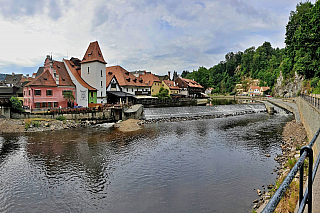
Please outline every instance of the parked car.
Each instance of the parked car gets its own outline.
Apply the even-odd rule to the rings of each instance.
[[[266,97],[273,97],[270,95],[266,95]]]

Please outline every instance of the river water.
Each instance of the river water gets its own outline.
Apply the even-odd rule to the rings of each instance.
[[[143,129],[133,133],[122,133],[106,124],[87,128],[49,132],[18,134],[0,134],[0,212],[149,212],[251,212],[252,201],[258,198],[255,189],[274,182],[276,175],[270,173],[277,165],[273,159],[277,153],[280,153],[281,135],[284,124],[294,118],[290,115],[269,115],[265,113],[257,113],[231,117],[145,125]],[[272,154],[269,159],[265,154]]]

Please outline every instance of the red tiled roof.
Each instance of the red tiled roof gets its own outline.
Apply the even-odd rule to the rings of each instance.
[[[192,87],[203,88],[199,83],[193,80],[184,78],[181,78],[183,81],[187,83],[189,87]]]
[[[75,66],[75,64],[70,60],[68,60],[64,59],[64,60],[72,74],[75,78],[81,85],[89,90],[98,90],[96,89],[88,84],[88,83],[84,81],[77,70],[77,66]]]
[[[57,75],[59,75],[59,86],[75,86],[72,81],[69,75],[63,62],[55,61],[53,63],[53,67],[56,71]]]
[[[177,86],[173,86],[175,85],[173,81],[167,80],[163,80],[163,81],[170,89],[171,90],[178,90],[181,89]]]
[[[107,64],[104,59],[102,54],[101,50],[97,41],[93,42],[91,42],[81,62],[82,63],[92,62],[97,61],[101,62],[105,64]]]
[[[148,85],[151,86],[152,86],[154,82],[161,82],[158,77],[157,77],[154,75],[150,73],[146,74],[142,74],[142,76],[140,73],[139,78],[142,78],[143,82]]]
[[[265,91],[271,88],[269,87],[261,87],[261,91]]]
[[[33,78],[33,80],[24,86],[49,86],[56,87],[57,85],[55,81],[49,71],[50,70],[45,70],[45,71],[35,78]]]
[[[152,87],[142,82],[144,81],[140,78],[135,77],[135,76],[120,66],[118,65],[116,66],[106,67],[106,76],[110,75],[114,75],[116,78],[120,86],[129,86],[146,87]],[[108,81],[108,78],[107,79]]]
[[[255,90],[256,89],[260,90],[260,87],[258,86],[252,86],[248,89],[251,90],[249,89]]]

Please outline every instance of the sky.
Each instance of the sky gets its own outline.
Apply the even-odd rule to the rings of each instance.
[[[43,66],[46,55],[51,54],[54,60],[60,61],[64,58],[76,57],[82,59],[91,41],[98,41],[105,60],[108,66],[119,65],[130,71],[139,70],[145,70],[161,75],[174,71],[180,73],[184,70],[196,70],[201,66],[209,68],[224,60],[225,53],[242,51],[253,46],[258,47],[266,41],[270,42],[274,48],[284,48],[285,29],[290,13],[300,1],[290,0],[170,0],[43,0],[0,0],[0,73],[14,73],[31,74],[37,71],[39,66]],[[315,0],[310,1],[315,4]]]

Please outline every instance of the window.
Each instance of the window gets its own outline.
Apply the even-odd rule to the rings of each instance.
[[[52,96],[52,90],[46,90],[46,96]]]
[[[101,87],[103,87],[103,81],[101,81]]]
[[[40,108],[40,102],[36,102],[36,106],[34,107],[39,108]]]
[[[103,77],[103,73],[101,69],[101,77]]]
[[[154,89],[152,89],[152,92],[154,92]]]
[[[30,95],[30,89],[29,91],[29,97]]]
[[[116,84],[114,83],[112,83],[111,86],[111,88],[116,88]]]
[[[23,94],[24,94],[25,97],[25,90]]]
[[[37,96],[41,96],[41,90],[35,90],[35,95]]]
[[[132,87],[132,91],[133,93],[133,89]]]
[[[47,105],[48,103],[48,108],[51,108],[52,106],[52,102],[48,102]]]
[[[42,108],[46,108],[46,102],[42,102]]]
[[[88,75],[90,73],[89,68],[89,66],[87,71]]]
[[[95,97],[94,96],[94,92],[90,92],[91,98]]]
[[[126,88],[127,93],[128,92],[128,88]]]
[[[56,102],[54,102],[54,107],[58,107],[58,103]]]
[[[103,95],[101,90],[101,92],[101,98]]]

